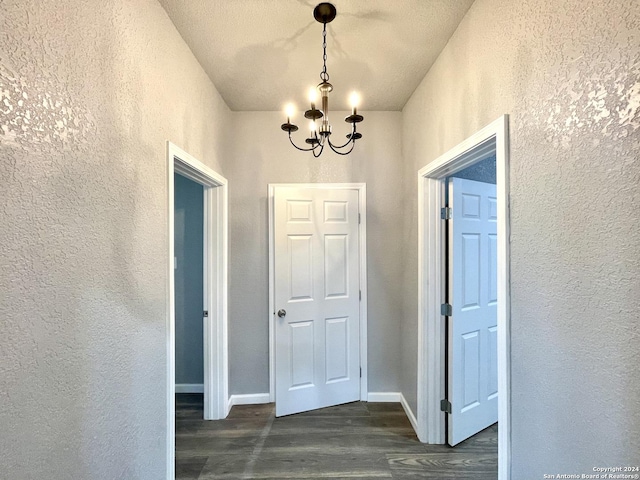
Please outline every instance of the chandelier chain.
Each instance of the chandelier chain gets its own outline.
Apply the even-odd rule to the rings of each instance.
[[[324,82],[328,82],[329,78],[329,75],[327,71],[326,60],[327,62],[327,54],[326,49],[327,51],[326,32],[326,23],[324,23],[323,32],[323,69],[320,75],[321,80]]]

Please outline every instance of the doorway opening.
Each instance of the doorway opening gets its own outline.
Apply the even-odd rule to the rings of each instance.
[[[204,244],[204,186],[176,173],[174,179],[174,262],[175,334],[176,394],[192,394],[201,397],[204,393],[204,364],[203,313],[207,311],[204,305]],[[204,417],[203,412],[199,413]]]
[[[510,406],[509,333],[510,311],[509,248],[508,116],[504,115],[423,168],[418,172],[419,252],[419,324],[418,373],[418,437],[422,442],[436,444],[446,443],[446,433],[447,403],[442,401],[447,399],[445,367],[446,324],[445,319],[448,315],[446,273],[447,254],[445,233],[448,226],[441,217],[447,215],[445,208],[446,178],[494,154],[496,161],[496,198],[495,203],[496,225],[497,289],[496,293],[497,325],[496,331],[497,355],[498,420],[500,427],[498,433],[498,479],[503,480],[509,479],[510,459]]]
[[[168,200],[167,204],[169,245],[167,260],[167,289],[167,436],[166,440],[167,478],[173,480],[175,476],[175,406],[176,384],[176,343],[175,252],[175,186],[174,181],[176,174],[202,186],[202,289],[203,293],[202,302],[203,389],[204,403],[203,415],[205,420],[225,419],[229,411],[228,387],[227,313],[228,201],[227,180],[222,176],[170,142],[167,142],[167,184]]]

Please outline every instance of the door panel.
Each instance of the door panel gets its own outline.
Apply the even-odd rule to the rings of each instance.
[[[314,335],[314,326],[313,321],[288,322],[290,337],[289,347],[290,351],[289,357],[290,363],[288,366],[291,373],[290,387],[296,389],[307,387],[313,387],[314,375],[313,343]]]
[[[462,301],[463,301],[462,309],[467,310],[480,307],[480,235],[475,233],[462,233],[462,247],[461,251],[462,255],[461,264]]]
[[[349,326],[348,317],[338,318],[326,319],[325,332],[326,332],[325,341],[326,377],[326,383],[332,383],[349,379]]]
[[[274,249],[275,303],[276,311],[286,311],[286,315],[275,317],[275,337],[276,415],[281,416],[357,400],[360,396],[359,359],[359,297],[358,190],[275,186],[274,191]]]
[[[325,235],[324,241],[325,245],[324,257],[325,297],[326,299],[339,297],[348,298],[348,236],[343,234],[338,235]]]
[[[488,398],[491,399],[498,394],[498,382],[497,359],[497,326],[495,327],[489,327],[488,331],[489,333],[489,363]]]
[[[497,238],[496,185],[456,178],[449,180],[449,205],[452,209],[452,218],[449,222],[449,303],[453,306],[448,326],[449,350],[448,367],[448,398],[452,406],[448,427],[448,444],[454,445],[497,422]]]
[[[488,276],[489,294],[488,303],[491,305],[497,305],[497,234],[488,234]]]
[[[313,258],[312,245],[312,236],[306,235],[288,235],[288,249],[290,270],[291,272],[289,285],[290,289],[290,301],[297,301],[312,300],[313,284],[313,267],[312,262]]]

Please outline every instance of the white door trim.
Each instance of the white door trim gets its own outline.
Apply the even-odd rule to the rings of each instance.
[[[499,466],[499,480],[508,480],[510,476],[510,307],[509,207],[509,159],[508,116],[504,115],[421,169],[418,173],[418,239],[419,243],[418,342],[418,437],[422,442],[440,444],[445,443],[445,415],[440,410],[440,400],[445,398],[444,383],[444,321],[439,308],[445,297],[444,268],[444,225],[440,217],[441,209],[444,205],[444,178],[482,159],[488,150],[495,148],[497,177],[498,240],[498,375],[499,401],[498,408],[499,430],[498,444]]]
[[[269,329],[269,367],[270,403],[275,401],[275,286],[274,268],[275,260],[274,247],[274,201],[275,189],[279,187],[312,188],[354,190],[358,191],[360,219],[359,230],[359,278],[362,295],[360,306],[360,364],[362,371],[360,382],[360,400],[367,401],[368,394],[367,371],[367,267],[366,244],[366,183],[317,184],[302,184],[268,184],[268,193],[269,235],[269,309],[268,313]]]
[[[204,279],[204,309],[210,313],[203,323],[204,343],[204,419],[211,420],[225,418],[228,410],[228,357],[227,334],[228,314],[227,310],[228,274],[228,184],[226,179],[169,141],[167,145],[167,182],[168,200],[167,204],[169,245],[167,261],[167,358],[167,478],[171,480],[175,479],[175,328],[174,213],[174,174],[178,173],[204,186]]]

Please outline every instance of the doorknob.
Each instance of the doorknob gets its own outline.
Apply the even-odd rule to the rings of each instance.
[[[286,310],[282,309],[280,309],[277,313],[278,317],[282,318],[286,316]]]

